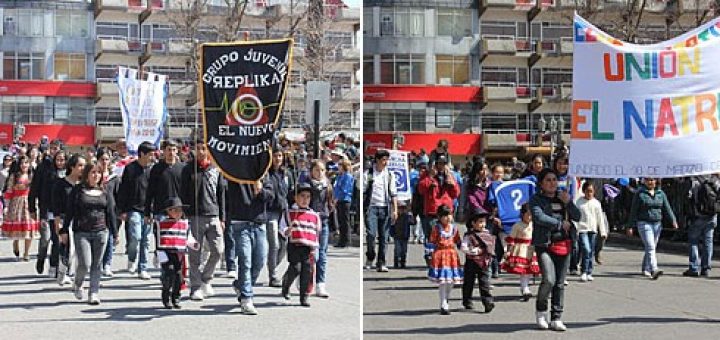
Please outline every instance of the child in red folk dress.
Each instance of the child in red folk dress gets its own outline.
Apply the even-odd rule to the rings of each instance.
[[[508,248],[505,253],[504,261],[501,268],[508,273],[519,274],[520,276],[521,294],[524,301],[528,301],[532,295],[529,286],[530,277],[539,274],[540,270],[534,250],[534,248],[531,244],[533,228],[532,223],[532,217],[528,203],[521,205],[521,221],[517,222],[512,228],[511,233],[506,239]]]
[[[461,249],[466,255],[464,270],[463,297],[463,304],[466,309],[473,309],[472,296],[472,291],[474,287],[475,278],[477,277],[482,302],[486,313],[490,313],[494,307],[493,297],[490,291],[490,272],[489,267],[494,256],[495,242],[495,236],[486,229],[488,213],[481,208],[477,208],[472,214],[467,223],[467,229],[462,242]]]
[[[460,245],[461,241],[460,235],[456,226],[451,223],[451,211],[449,207],[445,205],[441,205],[437,210],[438,222],[433,228],[428,242],[434,245],[428,272],[428,278],[439,285],[440,309],[442,315],[450,315],[448,301],[454,284],[461,284],[463,281],[463,271],[456,248]]]
[[[29,212],[29,204],[28,197],[33,175],[29,158],[23,155],[19,157],[17,161],[12,164],[7,182],[6,190],[4,195],[6,206],[2,227],[2,236],[7,238],[13,240],[13,250],[16,260],[20,262],[20,252],[19,241],[23,239],[25,247],[22,258],[23,261],[30,261],[29,252],[33,239],[39,238],[39,224],[34,215]]]

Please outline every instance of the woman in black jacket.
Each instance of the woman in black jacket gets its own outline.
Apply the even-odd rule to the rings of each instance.
[[[112,164],[112,156],[109,149],[102,147],[97,150],[97,161],[102,171],[102,185],[107,194],[108,203],[116,208],[116,198],[119,190],[120,178],[117,174],[113,173]],[[115,221],[115,225],[119,228],[109,229],[108,238],[106,249],[103,256],[103,261],[102,272],[103,276],[110,277],[114,275],[112,271],[112,262],[114,250],[119,240],[119,230],[120,222],[118,218],[117,209],[111,211],[111,218]]]
[[[30,202],[31,210],[34,205],[33,198],[37,198],[37,202],[40,210],[41,230],[41,238],[39,243],[36,269],[38,274],[43,274],[45,263],[47,256],[47,251],[50,241],[52,241],[50,260],[50,268],[47,275],[52,278],[56,278],[59,259],[59,242],[57,233],[53,225],[53,216],[51,210],[51,195],[53,186],[56,181],[65,177],[65,165],[67,156],[64,151],[58,151],[53,158],[53,167],[47,171],[44,171],[42,175],[38,174],[34,180],[38,180],[42,184],[37,187],[39,192],[34,195],[31,188]],[[42,179],[38,176],[45,176]]]
[[[116,224],[113,200],[108,199],[109,194],[102,185],[103,168],[95,161],[90,161],[83,171],[80,184],[74,187],[67,202],[65,218],[63,228],[60,233],[62,242],[66,244],[68,240],[68,232],[71,225],[74,233],[73,240],[75,244],[78,263],[72,289],[77,300],[83,300],[83,284],[86,274],[90,272],[90,293],[88,299],[89,304],[96,305],[100,303],[99,294],[99,283],[101,275],[102,259],[108,239],[108,233],[114,234]]]
[[[567,191],[562,190],[558,191],[557,176],[553,170],[544,169],[538,173],[538,184],[541,190],[529,200],[533,222],[532,244],[534,245],[542,275],[542,281],[538,290],[536,302],[536,314],[538,327],[542,329],[552,328],[557,331],[565,331],[566,327],[560,319],[563,311],[564,283],[569,264],[572,245],[572,240],[575,236],[575,229],[571,221],[580,221],[581,213],[575,205]],[[548,300],[552,292],[551,319],[547,318]]]
[[[307,181],[312,187],[312,198],[310,207],[321,217],[322,223],[322,229],[319,235],[319,246],[316,257],[316,282],[317,284],[316,295],[325,298],[329,297],[325,285],[325,281],[327,261],[327,254],[330,230],[329,229],[329,218],[334,209],[333,187],[330,181],[325,174],[325,165],[323,161],[319,160],[314,160],[311,165],[311,172],[310,177]]]
[[[54,227],[56,234],[61,229],[65,215],[68,199],[73,188],[79,181],[87,161],[78,154],[73,154],[66,162],[66,175],[63,179],[58,179],[53,185],[51,197],[51,208],[54,219]],[[62,260],[58,262],[57,281],[60,287],[71,282],[66,275],[70,269],[70,246],[69,242],[59,244],[58,258]]]

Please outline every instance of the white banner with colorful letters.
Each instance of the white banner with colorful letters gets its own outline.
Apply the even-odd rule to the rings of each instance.
[[[137,70],[119,67],[117,81],[119,92],[120,107],[122,111],[123,127],[128,149],[133,154],[137,152],[137,148],[142,142],[147,141],[153,143],[157,148],[163,136],[163,129],[167,114],[166,100],[167,96],[167,76],[148,72],[146,80],[141,80]]]
[[[408,157],[408,152],[396,150],[387,150],[390,154],[389,161],[387,166],[388,170],[392,173],[395,180],[397,192],[397,199],[406,201],[412,199],[412,194],[410,186],[409,166]]]
[[[573,95],[571,130],[570,176],[601,178],[630,177],[676,177],[720,172],[720,107],[718,103],[720,94],[720,18],[716,18],[705,24],[672,40],[650,45],[637,45],[623,42],[606,34],[576,14],[574,26]]]

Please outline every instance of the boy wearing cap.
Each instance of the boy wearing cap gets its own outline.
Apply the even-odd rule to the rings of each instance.
[[[287,218],[288,220],[288,226],[284,233],[288,238],[287,252],[289,265],[283,278],[282,287],[282,295],[286,300],[290,299],[289,289],[292,283],[299,274],[300,278],[300,302],[302,306],[309,307],[310,305],[307,300],[307,296],[308,287],[312,278],[312,270],[311,256],[314,256],[314,248],[318,247],[318,234],[321,229],[321,220],[318,214],[310,208],[310,204],[312,197],[312,188],[310,184],[304,183],[298,185],[295,196],[295,203],[289,211]]]
[[[161,276],[162,290],[162,301],[164,306],[168,309],[173,308],[178,309],[182,308],[179,306],[181,286],[183,281],[182,272],[185,260],[185,253],[188,247],[196,249],[198,245],[189,232],[189,225],[188,220],[183,219],[183,208],[187,207],[178,197],[171,197],[166,202],[165,212],[167,213],[168,218],[162,221],[158,222],[157,250],[157,255],[162,268]]]
[[[408,243],[411,233],[411,226],[415,225],[416,221],[411,212],[409,212],[406,201],[398,201],[398,217],[390,231],[390,235],[394,240],[394,268],[406,268],[407,248]]]
[[[476,208],[472,213],[471,217],[467,221],[467,230],[462,240],[461,249],[466,255],[464,270],[465,279],[463,283],[463,306],[467,309],[473,309],[472,294],[476,277],[479,283],[479,288],[482,301],[486,313],[489,313],[494,307],[493,298],[490,291],[490,274],[489,267],[494,255],[495,243],[495,236],[490,233],[486,228],[488,215],[486,211],[480,208]]]

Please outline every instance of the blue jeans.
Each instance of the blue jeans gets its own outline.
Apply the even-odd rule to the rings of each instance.
[[[637,226],[638,232],[644,245],[644,255],[642,265],[642,270],[653,273],[658,270],[656,254],[656,248],[661,232],[661,222],[650,222],[638,221]]]
[[[562,316],[564,304],[564,284],[570,261],[570,255],[560,256],[552,254],[543,247],[537,247],[536,251],[538,262],[541,270],[542,280],[538,290],[536,302],[536,311],[543,312],[548,311],[548,299],[551,298],[551,320],[559,320]]]
[[[369,207],[366,216],[366,232],[367,250],[366,254],[367,260],[371,262],[376,259],[375,246],[376,239],[378,239],[379,245],[378,243],[377,261],[378,267],[386,263],[385,256],[387,237],[389,233],[390,224],[389,207]]]
[[[225,248],[224,249],[224,253],[226,265],[226,269],[228,273],[232,272],[237,270],[236,255],[236,251],[235,247],[236,245],[235,240],[233,236],[233,231],[234,229],[231,223],[227,223],[223,235]]]
[[[104,253],[102,263],[103,261],[103,267],[110,267],[112,266],[112,262],[114,250],[114,239],[115,235],[117,232],[117,230],[114,231],[110,229],[108,229],[108,239],[106,248]],[[119,223],[118,226],[119,228]]]
[[[145,223],[143,213],[132,211],[127,214],[127,219],[126,226],[128,229],[130,237],[128,241],[128,262],[134,262],[137,260],[139,252],[138,272],[146,271],[147,267],[149,244],[148,238],[151,231],[151,226]]]
[[[255,284],[266,261],[267,247],[266,225],[253,222],[241,221],[232,221],[232,235],[235,242],[235,252],[238,257],[237,261],[238,265],[238,280],[233,281],[233,286],[240,291],[240,298],[244,299],[253,297],[253,285]]]
[[[707,271],[711,269],[711,261],[713,253],[713,234],[717,224],[717,215],[709,217],[703,216],[699,217],[692,223],[688,229],[688,240],[690,245],[689,264],[689,269],[694,272],[703,271]],[[702,250],[699,251],[701,239],[702,241]],[[698,257],[698,252],[701,252],[699,258]]]
[[[596,246],[597,234],[592,232],[584,232],[579,234],[578,242],[581,256],[581,272],[587,274],[592,274],[593,266],[594,251]]]
[[[319,235],[319,247],[315,253],[316,265],[316,283],[322,283],[326,282],[327,253],[328,249],[329,237],[329,221],[328,217],[322,217],[322,228]]]
[[[408,240],[406,239],[401,239],[395,238],[394,241],[394,246],[395,246],[394,250],[395,264],[401,263],[405,263],[406,261],[407,254],[408,248]]]

